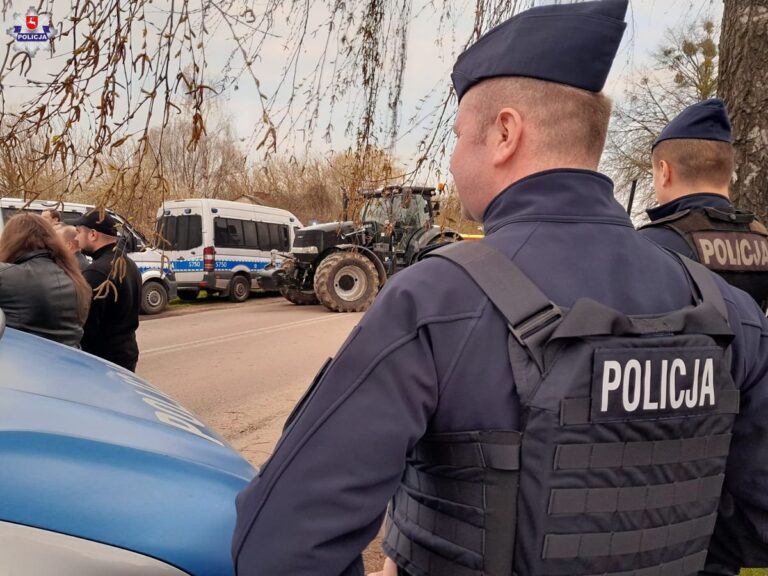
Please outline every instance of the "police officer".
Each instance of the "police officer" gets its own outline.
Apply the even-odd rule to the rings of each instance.
[[[138,328],[141,292],[141,277],[135,264],[118,246],[118,222],[109,214],[100,215],[98,209],[81,216],[75,223],[77,230],[77,241],[82,251],[92,258],[92,262],[82,273],[95,292],[81,343],[83,350],[119,365],[134,372],[138,360],[139,352],[135,333]]]
[[[360,553],[375,536],[388,507],[385,549],[391,574],[416,576],[653,575],[693,575],[707,566],[713,573],[736,574],[740,565],[762,561],[754,555],[765,548],[768,460],[764,448],[768,439],[768,325],[752,299],[694,263],[688,265],[638,234],[613,195],[612,181],[596,171],[606,136],[611,104],[601,92],[625,28],[626,0],[603,1],[536,7],[512,18],[478,40],[457,59],[452,76],[459,102],[451,169],[464,211],[484,224],[485,240],[451,246],[394,276],[288,420],[272,458],[238,498],[233,553],[237,575],[344,576],[363,574]],[[728,501],[712,542],[726,542],[706,560],[721,491]]]
[[[651,222],[642,228],[643,234],[665,247],[698,261],[719,274],[730,283],[748,292],[765,311],[768,298],[768,232],[752,213],[735,209],[729,199],[729,187],[734,161],[730,121],[724,103],[718,99],[711,99],[689,106],[665,128],[655,142],[652,153],[653,177],[657,200],[660,205],[647,211]]]

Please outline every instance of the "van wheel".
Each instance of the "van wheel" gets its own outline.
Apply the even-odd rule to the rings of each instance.
[[[322,304],[330,310],[340,312],[356,312],[366,310],[374,300],[379,288],[379,277],[376,267],[366,256],[358,252],[337,252],[326,257],[317,268],[314,281],[315,293]]]
[[[194,301],[198,299],[199,291],[197,290],[178,290],[177,293],[178,298],[184,301]]]
[[[245,302],[250,296],[251,288],[249,279],[243,276],[239,275],[234,277],[231,281],[229,289],[229,300],[235,302]]]
[[[145,283],[142,287],[142,294],[140,310],[142,314],[149,315],[158,314],[164,310],[168,301],[168,294],[164,286],[160,282],[151,281]]]

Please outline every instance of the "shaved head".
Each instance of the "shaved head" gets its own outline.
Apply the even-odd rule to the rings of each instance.
[[[611,109],[611,100],[602,93],[594,93],[560,84],[521,77],[504,77],[486,80],[471,90],[477,93],[473,105],[481,126],[486,129],[495,122],[499,111],[508,107],[519,111],[523,120],[531,128],[528,132],[529,143],[545,158],[564,165],[583,164],[597,166],[605,144]]]
[[[696,188],[708,189],[713,186],[720,188],[728,188],[734,169],[734,149],[730,143],[718,141],[693,139],[672,139],[663,141],[654,147],[652,154],[653,170],[658,170],[661,161],[665,161],[671,164],[676,171],[678,179],[685,185]]]

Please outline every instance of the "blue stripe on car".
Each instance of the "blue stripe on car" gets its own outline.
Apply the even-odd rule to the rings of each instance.
[[[247,261],[233,260],[215,259],[215,270],[232,270],[238,267],[244,266],[250,270],[257,270],[264,269],[269,263],[269,261]],[[175,272],[200,271],[204,271],[204,263],[202,259],[197,260],[176,260],[172,261],[172,267]]]

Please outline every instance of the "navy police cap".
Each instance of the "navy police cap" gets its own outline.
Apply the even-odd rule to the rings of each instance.
[[[728,113],[724,103],[721,99],[709,99],[690,106],[683,111],[666,126],[654,143],[653,147],[665,140],[678,139],[688,139],[711,140],[732,143],[731,126]]]
[[[594,92],[602,90],[616,54],[626,25],[624,20],[629,0],[603,0],[571,4],[541,6],[524,11],[492,29],[459,56],[453,70],[452,79],[459,101],[468,90],[481,81],[496,77],[521,76],[563,84]]]
[[[118,230],[119,222],[108,213],[105,213],[102,219],[98,209],[94,209],[79,217],[72,225],[86,227],[110,236],[118,236]]]

